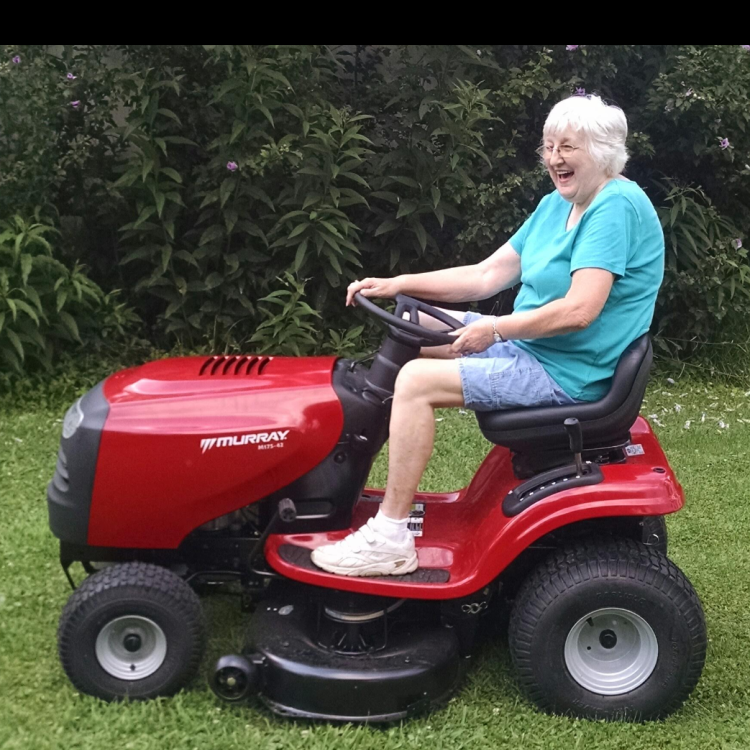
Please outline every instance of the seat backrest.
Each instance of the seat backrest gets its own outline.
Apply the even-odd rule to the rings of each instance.
[[[565,418],[576,417],[582,428],[584,448],[621,444],[627,441],[630,428],[637,417],[643,400],[653,358],[653,352],[649,335],[645,334],[629,344],[619,359],[609,391],[600,401],[561,406],[551,406],[476,413],[482,433],[492,442],[507,447],[514,451],[545,450],[558,450],[568,447],[568,438],[563,425]]]

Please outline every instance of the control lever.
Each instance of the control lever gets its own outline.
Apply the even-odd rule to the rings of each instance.
[[[570,449],[574,456],[578,478],[584,474],[584,467],[581,454],[583,447],[582,430],[579,422],[577,418],[567,418],[564,422],[564,426],[569,438]]]
[[[277,525],[279,520],[285,523],[293,522],[296,518],[297,514],[295,503],[289,498],[283,498],[279,502],[268,524],[256,541],[248,559],[248,563],[251,567],[256,558],[262,553],[266,541],[268,537]]]
[[[281,521],[285,523],[289,523],[295,521],[297,516],[296,506],[290,498],[284,498],[278,502],[278,514]]]

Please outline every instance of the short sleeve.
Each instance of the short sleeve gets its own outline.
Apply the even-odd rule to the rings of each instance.
[[[638,240],[639,221],[635,208],[627,198],[618,194],[610,196],[584,214],[572,251],[570,269],[571,275],[574,271],[584,268],[599,268],[607,270],[620,277],[624,275],[630,258]]]
[[[542,208],[547,201],[550,195],[546,195],[541,200],[537,207],[525,221],[521,227],[514,233],[508,241],[511,246],[520,257],[523,252],[524,245],[532,224],[536,216],[540,214]]]
[[[523,224],[511,237],[508,241],[512,248],[519,256],[523,254],[523,249],[530,225],[534,215],[533,212]]]

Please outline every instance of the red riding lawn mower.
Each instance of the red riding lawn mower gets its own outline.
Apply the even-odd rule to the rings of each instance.
[[[50,525],[59,540],[63,570],[79,560],[90,575],[73,593],[62,614],[58,635],[61,664],[77,690],[105,699],[144,699],[176,692],[192,678],[202,659],[206,631],[198,593],[221,583],[240,588],[251,615],[243,652],[221,657],[210,675],[213,690],[232,703],[256,696],[274,712],[286,716],[358,722],[397,721],[443,704],[458,687],[477,639],[478,623],[501,619],[501,604],[510,602],[509,648],[522,689],[543,710],[591,718],[646,720],[667,716],[684,702],[700,678],[707,644],[700,600],[685,575],[667,558],[664,515],[681,509],[685,496],[648,424],[638,416],[653,356],[647,335],[633,342],[621,357],[609,393],[594,403],[477,413],[483,436],[495,444],[467,488],[445,494],[417,493],[409,525],[416,538],[420,567],[414,574],[352,579],[328,574],[311,563],[311,549],[342,538],[377,512],[383,491],[364,489],[369,470],[388,436],[390,403],[398,370],[424,347],[450,343],[457,321],[422,301],[399,295],[393,315],[358,294],[358,305],[388,324],[388,335],[371,363],[333,357],[218,356],[178,358],[154,362],[113,374],[77,401],[66,414],[56,471],[48,492]],[[420,312],[446,323],[446,331],[431,330],[419,324]]]

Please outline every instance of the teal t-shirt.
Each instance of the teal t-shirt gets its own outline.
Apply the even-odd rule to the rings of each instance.
[[[656,211],[643,190],[633,181],[614,179],[604,186],[576,225],[566,232],[566,225],[572,206],[556,191],[544,197],[535,211],[509,240],[510,244],[521,257],[521,287],[514,305],[515,312],[533,310],[565,296],[571,286],[571,274],[581,268],[601,268],[616,274],[612,289],[599,317],[584,330],[546,338],[514,341],[518,346],[535,356],[551,376],[571,398],[588,401],[598,400],[608,391],[617,362],[626,347],[649,329],[664,269],[664,237]]]

